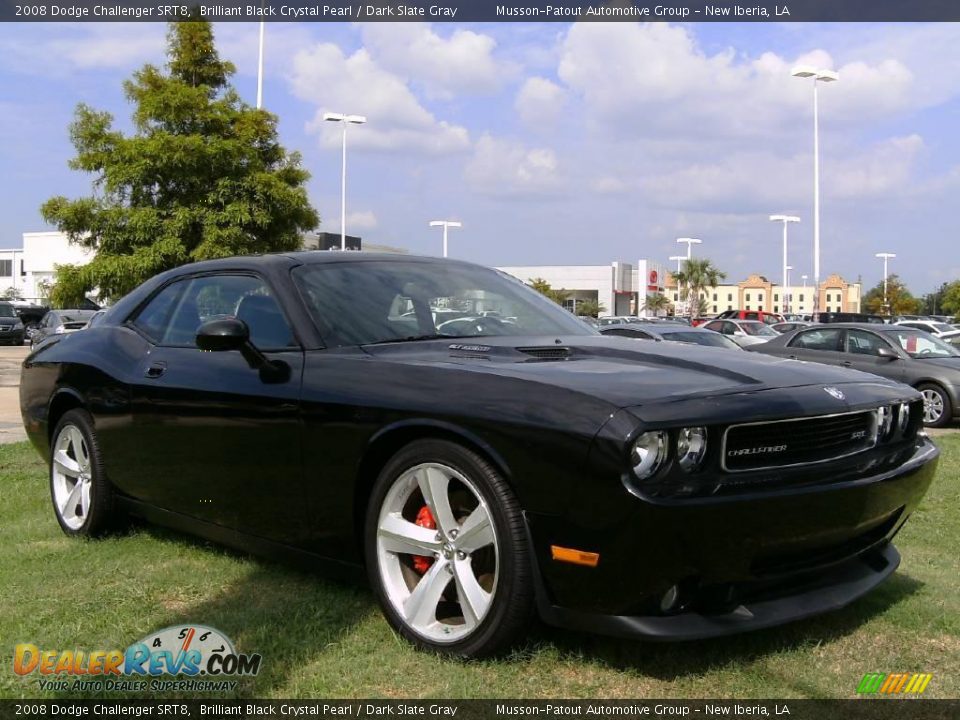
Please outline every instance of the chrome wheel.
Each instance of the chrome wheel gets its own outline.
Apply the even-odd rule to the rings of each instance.
[[[388,601],[407,627],[429,641],[443,644],[461,641],[477,629],[490,609],[497,587],[500,560],[498,540],[489,507],[476,486],[461,473],[449,466],[437,463],[422,463],[403,472],[390,487],[380,507],[376,535],[376,550],[379,576]]]
[[[923,417],[923,422],[928,425],[936,423],[941,420],[944,412],[944,398],[937,390],[930,388],[922,389],[922,394],[924,402]]]
[[[91,507],[92,467],[89,449],[80,430],[72,424],[67,424],[61,428],[54,442],[51,467],[53,498],[56,511],[65,526],[73,530],[81,528],[89,516]]]

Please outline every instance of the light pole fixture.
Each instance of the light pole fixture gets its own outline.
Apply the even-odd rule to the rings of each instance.
[[[802,280],[804,289],[806,288],[806,282],[808,278],[808,275],[804,274],[805,275],[801,275]]]
[[[685,259],[690,260],[692,257],[692,246],[695,244],[701,244],[702,240],[695,238],[677,238],[676,241],[679,244],[687,244],[687,253]]]
[[[888,263],[889,259],[896,258],[896,254],[887,252],[875,253],[875,257],[883,259],[884,270],[883,271],[883,304],[889,316],[890,310],[888,303]]]
[[[328,113],[323,114],[323,121],[340,122],[342,125],[342,163],[341,186],[341,250],[346,250],[346,156],[347,128],[348,124],[362,124],[366,122],[366,117],[358,115],[347,115],[339,113]]]
[[[813,77],[813,115],[814,137],[814,282],[815,288],[813,314],[816,321],[819,311],[820,259],[820,209],[819,172],[819,142],[818,119],[818,84],[822,82],[827,83],[839,80],[839,75],[834,71],[826,69],[818,69],[811,66],[796,66],[791,72],[791,76],[805,79]]]
[[[462,223],[457,221],[439,220],[435,220],[428,223],[432,227],[443,227],[443,257],[446,258],[448,254],[448,228],[462,228]]]
[[[791,223],[800,223],[800,217],[781,214],[769,215],[769,221],[782,222],[783,250],[782,269],[783,267],[782,278],[785,293],[788,283],[787,275],[788,247],[788,225]]]

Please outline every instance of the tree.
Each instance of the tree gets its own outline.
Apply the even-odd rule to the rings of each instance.
[[[652,295],[646,296],[644,307],[646,309],[657,313],[668,310],[671,306],[671,302],[668,297],[661,293],[655,293]]]
[[[587,316],[595,318],[607,308],[596,300],[583,300],[576,302],[575,313],[578,316]]]
[[[960,279],[946,285],[942,292],[941,305],[941,312],[954,315],[955,317],[960,316]]]
[[[882,280],[865,294],[862,299],[862,304],[869,313],[884,315],[918,314],[920,310],[921,302],[912,295],[896,274],[888,275],[887,284],[887,303],[884,302],[884,284]]]
[[[552,300],[558,304],[562,305],[569,297],[569,292],[562,289],[557,290],[553,289],[547,281],[541,278],[534,278],[529,281],[529,286],[538,292]]]
[[[22,300],[22,295],[19,289],[15,287],[11,286],[3,291],[0,295],[0,299],[5,300]]]
[[[69,167],[94,174],[92,196],[72,201],[57,195],[40,208],[44,219],[66,233],[70,241],[97,251],[87,266],[59,265],[52,298],[57,305],[76,305],[90,289],[98,288],[101,298],[118,298],[154,274],[188,262],[225,256],[299,249],[301,234],[318,226],[319,217],[308,201],[304,185],[310,176],[301,166],[299,153],[288,153],[277,141],[276,116],[247,106],[228,83],[235,66],[218,58],[209,22],[171,22],[168,33],[168,61],[166,74],[149,63],[123,84],[126,97],[133,105],[134,132],[129,137],[112,128],[113,116],[80,104],[69,132],[77,153]]]
[[[674,274],[675,279],[681,289],[680,294],[681,299],[687,301],[691,294],[696,301],[691,304],[691,315],[695,320],[704,312],[705,304],[702,300],[701,293],[718,285],[720,281],[726,278],[726,274],[715,267],[709,259],[703,258],[693,258],[685,261],[682,270]]]

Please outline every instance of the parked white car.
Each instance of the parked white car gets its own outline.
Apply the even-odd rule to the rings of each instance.
[[[895,324],[925,331],[935,336],[940,336],[946,333],[954,331],[956,328],[950,324],[931,320],[905,320],[895,323]]]
[[[734,342],[743,347],[766,342],[780,335],[768,325],[759,321],[722,319],[709,322],[701,326],[705,329],[714,331],[727,336]]]

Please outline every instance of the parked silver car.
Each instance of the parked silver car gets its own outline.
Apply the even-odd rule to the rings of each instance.
[[[944,426],[955,417],[960,417],[960,349],[926,332],[899,324],[831,324],[814,326],[782,335],[768,343],[749,348],[754,351],[786,358],[843,366],[871,373],[908,384],[921,391],[924,398],[924,424],[933,427]]]
[[[746,347],[766,342],[780,335],[764,322],[749,320],[717,319],[700,326],[705,329],[714,331],[726,336],[742,347]]]
[[[83,309],[61,309],[49,311],[44,317],[36,331],[30,337],[31,348],[40,343],[46,338],[52,335],[75,332],[86,327],[90,320],[98,311]]]

